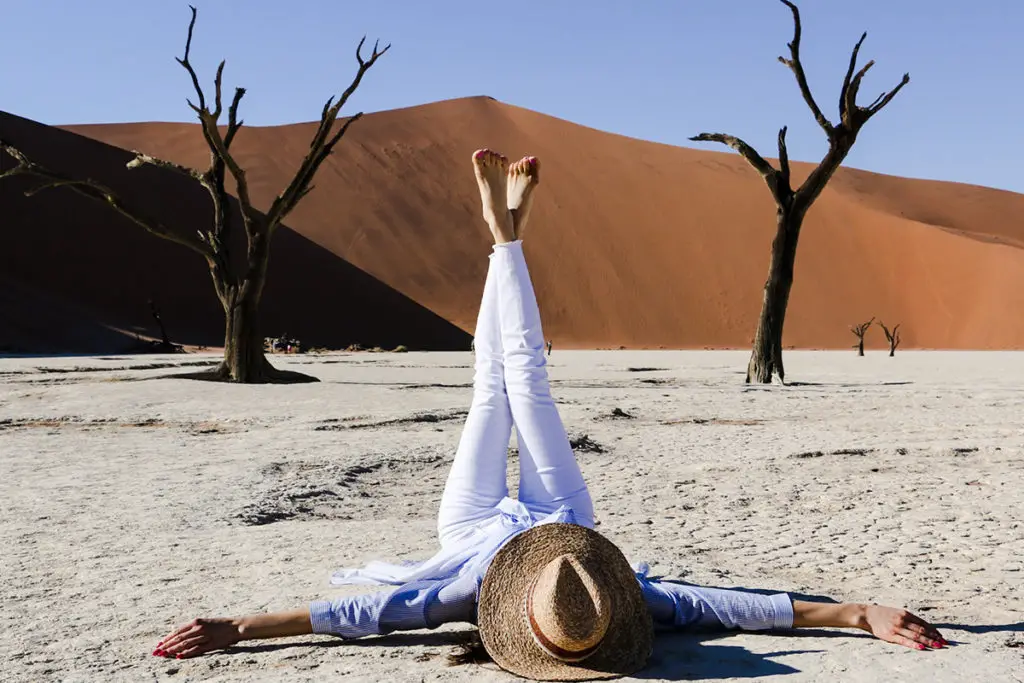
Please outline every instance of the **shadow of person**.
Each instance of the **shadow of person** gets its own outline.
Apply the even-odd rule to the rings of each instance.
[[[820,653],[825,651],[804,649],[782,650],[765,653],[755,653],[741,646],[720,644],[712,641],[728,637],[730,632],[700,631],[685,633],[658,632],[653,654],[645,669],[633,675],[637,678],[670,680],[748,678],[799,673],[799,668],[774,660],[791,655]],[[456,631],[404,632],[368,638],[344,641],[340,639],[321,639],[234,646],[224,650],[224,654],[248,654],[272,652],[288,648],[317,647],[375,648],[380,647],[400,648],[417,647],[455,648],[473,640],[476,632],[472,629]],[[440,657],[440,653],[431,653],[429,659]],[[492,667],[492,662],[484,661],[479,663]],[[831,632],[818,632],[823,636]]]
[[[727,634],[659,633],[655,641],[654,652],[646,667],[633,676],[640,679],[688,680],[693,679],[713,680],[735,678],[752,678],[800,673],[796,667],[775,660],[786,656],[825,652],[821,650],[782,650],[765,653],[755,653],[741,646],[706,642]]]
[[[348,648],[399,647],[456,647],[471,640],[476,630],[452,631],[398,632],[386,635],[348,640],[337,638],[327,638],[312,640],[292,641],[247,645],[236,645],[224,650],[226,654],[256,653],[271,652],[284,649],[305,647],[330,648],[342,646]]]
[[[1024,622],[990,625],[970,624],[939,623],[933,625],[939,629],[946,629],[957,630],[977,634],[982,634],[998,632],[1002,632],[1019,633],[1024,632]]]

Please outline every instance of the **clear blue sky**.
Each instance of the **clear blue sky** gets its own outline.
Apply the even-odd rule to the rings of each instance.
[[[600,129],[670,144],[691,145],[685,138],[702,131],[733,132],[772,157],[778,127],[789,124],[791,157],[816,161],[826,148],[824,138],[802,100],[790,71],[776,61],[792,34],[789,11],[776,0],[521,0],[514,2],[440,0],[193,0],[200,10],[192,58],[208,84],[220,59],[227,58],[226,83],[249,88],[242,110],[247,124],[266,125],[316,119],[324,100],[351,80],[354,46],[362,34],[394,43],[351,102],[352,110],[374,111],[481,94]],[[869,34],[861,55],[878,61],[861,89],[866,103],[910,72],[912,81],[889,107],[867,124],[847,165],[898,175],[956,180],[1024,192],[1024,5],[1021,0],[860,0],[802,0],[805,66],[820,106],[835,119],[840,85],[853,44],[865,29]],[[172,59],[182,53],[189,12],[185,0],[2,0],[0,7],[0,108],[51,124],[192,119],[184,100],[191,90],[186,74]]]

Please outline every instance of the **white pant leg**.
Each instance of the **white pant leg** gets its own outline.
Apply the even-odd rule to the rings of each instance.
[[[493,263],[498,266],[498,283],[506,391],[518,439],[520,451],[520,480],[519,499],[531,509],[545,513],[553,512],[564,503],[572,508],[580,525],[592,527],[594,522],[592,501],[551,395],[544,353],[544,340],[539,311],[520,241],[495,246]]]
[[[475,340],[475,368],[473,398],[441,501],[438,519],[438,530],[442,545],[468,528],[498,514],[496,507],[508,493],[506,469],[508,447],[511,435],[512,419],[505,388],[503,361],[498,307],[497,269],[492,254],[479,312]]]

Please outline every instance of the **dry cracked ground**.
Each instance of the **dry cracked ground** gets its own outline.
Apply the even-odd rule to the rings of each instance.
[[[189,618],[291,608],[340,593],[326,582],[332,569],[378,559],[416,559],[434,552],[436,508],[471,393],[470,354],[357,354],[275,357],[275,363],[319,376],[321,384],[259,387],[214,385],[170,377],[216,361],[210,356],[0,359],[0,574],[0,679],[7,681],[217,681],[350,679],[363,681],[512,680],[493,666],[446,667],[445,656],[465,635],[468,625],[347,642],[321,636],[247,644],[191,661],[167,661],[149,656],[160,635]],[[695,583],[903,605],[939,625],[954,647],[926,654],[896,648],[857,633],[821,630],[775,634],[697,632],[661,635],[645,679],[746,680],[760,676],[781,680],[1024,680],[1024,353],[911,352],[858,358],[850,352],[789,352],[790,387],[743,385],[744,352],[555,352],[549,361],[555,396],[594,497],[600,526],[634,561],[649,560],[655,573]],[[510,447],[510,487],[515,490],[516,450]]]

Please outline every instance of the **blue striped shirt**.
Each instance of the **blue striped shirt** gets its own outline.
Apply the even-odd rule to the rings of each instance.
[[[310,616],[314,632],[353,638],[399,631],[435,628],[447,622],[476,622],[476,602],[480,582],[476,577],[469,576],[447,584],[440,581],[419,581],[388,590],[311,602]],[[783,629],[793,627],[793,609],[790,597],[784,593],[765,595],[735,590],[708,588],[647,579],[645,568],[636,575],[655,625],[662,628],[706,627],[751,630]]]
[[[576,522],[572,509],[564,505],[552,514],[538,514],[519,501],[506,498],[496,508],[495,516],[425,561],[396,565],[374,562],[361,569],[343,569],[333,574],[332,583],[338,585],[358,583],[395,586],[390,589],[367,594],[351,595],[310,603],[310,617],[314,632],[353,638],[407,630],[431,629],[450,622],[475,622],[478,592],[491,559],[509,539],[538,524]],[[792,602],[787,594],[763,595],[742,591],[705,588],[647,578],[648,566],[642,563],[633,569],[655,624],[660,627],[706,626],[750,630],[790,628],[793,622]]]

